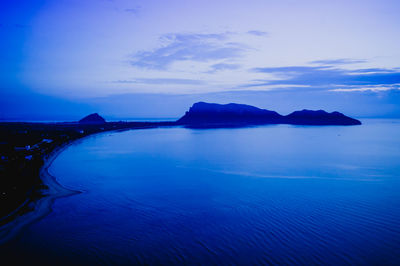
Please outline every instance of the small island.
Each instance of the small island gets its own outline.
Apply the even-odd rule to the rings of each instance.
[[[346,116],[342,113],[336,112],[329,113],[322,110],[315,111],[309,110],[296,111],[288,115],[284,116],[274,111],[267,110],[248,105],[231,103],[226,105],[212,103],[198,102],[193,105],[177,122],[178,124],[193,128],[237,127],[272,124],[308,125],[362,125],[359,120]]]

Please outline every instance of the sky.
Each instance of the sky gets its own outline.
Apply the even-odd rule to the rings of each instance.
[[[92,112],[98,112],[112,120],[138,118],[177,118],[196,101],[229,102],[249,104],[286,114],[298,109],[324,109],[328,111],[340,111],[356,117],[400,117],[400,2],[396,0],[302,0],[251,0],[241,1],[126,0],[1,0],[0,8],[0,120],[63,120],[73,120]]]

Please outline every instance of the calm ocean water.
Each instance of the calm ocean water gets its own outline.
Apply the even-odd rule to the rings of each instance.
[[[28,227],[18,237],[3,248],[3,254],[28,261],[40,260],[44,262],[75,263],[200,264],[333,264],[400,264],[400,120],[363,120],[363,126],[306,127],[283,125],[248,128],[195,130],[182,128],[168,128],[137,130],[96,135],[71,146],[55,160],[49,171],[67,188],[82,190],[82,194],[55,200],[52,213]]]

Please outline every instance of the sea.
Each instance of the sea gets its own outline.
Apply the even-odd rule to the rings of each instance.
[[[26,227],[12,240],[0,247],[1,260],[10,259],[15,263],[70,264],[207,265],[321,265],[400,265],[400,119],[361,119],[363,126],[309,126],[275,125],[222,129],[190,129],[182,127],[160,128],[101,133],[76,142],[60,154],[54,161],[49,170],[59,183],[68,189],[77,190],[82,193],[55,200],[50,213]]]

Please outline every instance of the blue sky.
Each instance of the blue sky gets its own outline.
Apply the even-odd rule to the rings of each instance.
[[[0,2],[0,80],[1,96],[0,119],[21,119],[28,116],[34,119],[72,119],[96,110],[113,119],[133,117],[177,117],[195,101],[202,100],[225,103],[233,101],[276,110],[284,114],[295,109],[311,108],[341,111],[353,116],[400,117],[400,19],[400,2],[392,0],[369,0],[325,1],[321,0],[243,1],[186,1],[64,0],[20,1]]]

